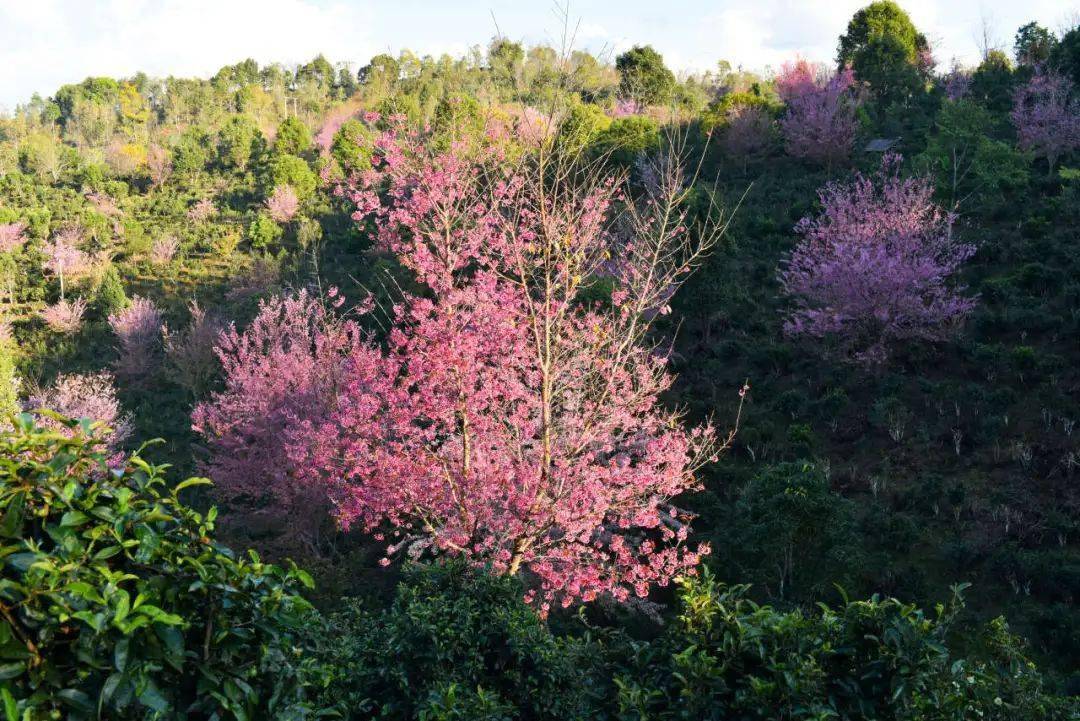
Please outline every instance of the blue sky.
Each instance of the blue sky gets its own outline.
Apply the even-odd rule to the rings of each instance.
[[[486,45],[498,25],[505,36],[530,43],[555,41],[563,30],[549,0],[0,0],[0,106],[10,109],[36,92],[51,94],[59,85],[93,75],[125,76],[142,69],[152,75],[209,75],[222,65],[250,57],[262,62],[298,62],[322,52],[333,61],[351,61],[357,68],[375,53],[409,48],[421,54],[463,53],[474,44]],[[765,70],[798,53],[813,59],[830,60],[849,17],[868,0],[571,0],[570,15],[578,22],[577,46],[616,53],[636,43],[652,43],[676,71],[713,68],[720,58],[752,70]],[[900,0],[932,42],[940,64],[948,66],[953,58],[969,63],[976,59],[984,19],[995,44],[1009,49],[1017,26],[1034,19],[1055,30],[1077,20],[1080,0]]]

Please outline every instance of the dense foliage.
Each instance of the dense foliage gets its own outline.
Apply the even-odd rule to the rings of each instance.
[[[81,426],[44,413],[4,428],[6,581],[37,594],[4,601],[14,617],[0,688],[7,718],[71,714],[140,718],[165,703],[164,717],[295,717],[309,712],[363,718],[1064,718],[1080,688],[1080,393],[1080,254],[1080,27],[1055,33],[1032,23],[1017,29],[1012,57],[989,46],[976,67],[936,68],[930,43],[899,4],[882,0],[857,11],[840,39],[835,67],[793,58],[773,77],[721,60],[712,72],[675,75],[653,48],[637,45],[609,63],[584,51],[523,45],[502,36],[459,57],[379,54],[357,72],[319,57],[294,67],[242,61],[207,78],[93,77],[31,100],[0,120],[0,411],[47,409],[106,422]],[[212,524],[231,546],[302,561],[318,582],[203,541]],[[182,504],[156,462],[215,480],[183,487]],[[162,614],[132,627],[138,596]],[[106,536],[122,545],[114,557],[93,559]],[[40,517],[10,510],[37,498]],[[964,607],[948,588],[970,582]],[[316,617],[295,594],[301,591],[325,613]],[[41,567],[9,560],[43,553]]]
[[[33,417],[25,414],[0,435],[0,499],[3,575],[0,585],[0,699],[8,719],[90,718],[237,719],[299,717],[303,709],[301,670],[305,661],[297,644],[312,608],[297,592],[311,580],[305,573],[262,564],[254,554],[241,560],[212,540],[215,510],[203,515],[180,502],[179,492],[208,480],[195,478],[170,486],[159,468],[134,455],[117,464],[103,453],[89,421],[58,420],[70,433],[35,428]]]

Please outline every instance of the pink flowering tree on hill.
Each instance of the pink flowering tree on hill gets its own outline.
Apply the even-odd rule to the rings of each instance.
[[[831,341],[845,358],[869,365],[884,361],[895,344],[912,340],[943,341],[953,335],[976,302],[950,280],[975,251],[975,246],[957,241],[952,234],[953,217],[932,203],[933,184],[925,177],[902,179],[899,174],[899,156],[887,156],[877,177],[856,176],[849,184],[830,183],[819,193],[823,211],[818,217],[802,219],[795,229],[802,239],[778,274],[782,291],[795,304],[783,327],[788,335]]]
[[[685,178],[674,159],[657,164],[646,199],[621,205],[632,233],[616,240],[605,230],[623,188],[611,178],[579,187],[545,166],[512,168],[467,158],[455,150],[434,156],[408,137],[391,133],[380,138],[381,170],[350,190],[359,219],[374,222],[381,242],[427,287],[428,295],[406,297],[394,310],[387,351],[365,345],[349,359],[336,410],[293,443],[297,464],[328,484],[341,521],[374,531],[391,526],[388,554],[451,553],[489,563],[496,573],[526,573],[536,581],[535,598],[543,607],[556,597],[566,603],[607,593],[621,599],[694,568],[705,547],[686,547],[689,517],[670,503],[673,497],[697,487],[694,472],[719,452],[712,428],[684,429],[677,413],[661,407],[658,396],[671,386],[666,354],[645,341],[649,323],[715,238],[715,233],[692,238],[685,227]],[[609,268],[617,251],[618,283],[610,308],[581,306],[576,301],[583,289]]]
[[[781,129],[789,154],[829,166],[850,156],[857,129],[856,110],[858,103],[854,77],[850,67],[832,75],[802,59],[794,63],[785,64],[775,80],[777,92],[788,107],[781,121]]]
[[[92,259],[78,247],[82,240],[82,234],[80,230],[75,228],[70,228],[57,233],[45,247],[46,260],[44,264],[44,269],[58,278],[60,287],[60,299],[65,300],[65,280],[88,272],[92,266]]]
[[[261,302],[257,316],[242,333],[233,325],[216,332],[216,350],[225,378],[225,389],[197,406],[193,415],[193,428],[207,439],[212,455],[203,470],[215,480],[214,495],[229,511],[224,518],[232,531],[281,528],[284,532],[270,542],[271,551],[315,553],[319,521],[327,515],[326,491],[318,484],[297,482],[301,471],[285,452],[285,443],[295,429],[293,424],[328,418],[342,378],[342,366],[361,338],[354,324],[337,320],[319,300],[303,291],[293,297],[277,297]]]
[[[115,373],[124,380],[140,381],[151,372],[160,360],[160,353],[163,323],[163,312],[149,299],[135,295],[128,307],[108,316],[108,322],[118,341],[118,357],[114,364]]]
[[[698,487],[694,471],[717,456],[723,446],[709,425],[686,430],[678,413],[660,406],[659,397],[672,384],[665,351],[646,340],[651,321],[718,235],[688,233],[683,206],[687,185],[677,162],[662,161],[645,200],[626,202],[620,181],[595,179],[582,186],[542,160],[511,167],[494,155],[455,148],[432,154],[416,136],[390,131],[378,139],[375,169],[343,192],[357,204],[356,220],[373,223],[380,243],[414,273],[425,292],[405,295],[389,310],[392,326],[384,345],[350,340],[317,367],[334,370],[334,383],[318,382],[314,407],[283,411],[268,452],[284,437],[291,480],[302,488],[325,489],[343,526],[357,526],[387,542],[387,557],[444,554],[464,556],[504,574],[526,574],[537,605],[592,599],[605,592],[623,600],[692,570],[707,547],[687,545],[690,516],[672,504],[672,498]],[[239,391],[250,375],[267,379],[265,352],[247,360],[227,351],[222,358],[236,403],[261,403],[268,393]],[[617,286],[609,305],[580,305],[581,290],[617,266]],[[616,205],[635,232],[615,241],[606,229]],[[224,406],[221,396],[197,413],[197,428]],[[300,369],[293,384],[306,390],[312,372]],[[266,417],[262,406],[229,415],[249,418]],[[275,398],[294,394],[283,380]],[[337,323],[319,319],[315,327],[336,329]],[[229,342],[244,347],[244,335]]]
[[[1047,160],[1051,175],[1060,157],[1080,148],[1080,99],[1075,98],[1073,83],[1067,76],[1039,69],[1032,77],[1029,82],[1017,89],[1014,96],[1014,107],[1011,116],[1017,130],[1019,147]]]

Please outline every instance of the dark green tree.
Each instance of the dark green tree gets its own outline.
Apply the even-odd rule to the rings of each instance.
[[[878,0],[855,13],[839,43],[837,62],[840,68],[851,65],[857,79],[866,83],[883,110],[893,103],[904,102],[924,89],[932,64],[929,44],[925,36],[915,27],[907,13],[892,0]]]
[[[305,124],[294,116],[289,116],[279,125],[274,142],[274,149],[277,153],[298,156],[302,155],[310,149],[312,145],[311,132]]]
[[[498,88],[515,90],[521,73],[525,55],[524,48],[519,44],[497,36],[492,42],[488,51],[487,60],[493,81]]]
[[[1032,67],[1045,63],[1049,58],[1058,40],[1054,34],[1036,22],[1031,22],[1019,28],[1016,34],[1014,44],[1014,56],[1019,66]]]
[[[1061,72],[1071,77],[1074,83],[1080,87],[1080,25],[1064,33],[1052,50],[1050,56],[1050,64]]]
[[[219,133],[218,140],[218,152],[219,162],[226,167],[231,167],[243,170],[247,167],[249,163],[261,150],[264,144],[264,140],[261,132],[255,123],[250,117],[241,114],[230,117]]]
[[[662,56],[650,46],[636,46],[616,58],[616,67],[620,80],[620,91],[622,95],[644,104],[653,104],[667,102],[671,97],[675,84],[675,76],[665,65]]]

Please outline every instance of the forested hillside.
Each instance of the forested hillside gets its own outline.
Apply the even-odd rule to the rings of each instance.
[[[357,74],[320,56],[297,68],[246,60],[207,78],[93,77],[29,100],[0,124],[0,556],[0,697],[8,721],[59,718],[637,719],[1068,719],[1080,716],[1080,29],[1018,28],[1012,49],[988,49],[978,67],[946,67],[898,4],[876,1],[853,16],[828,67],[798,57],[760,76],[720,60],[714,73],[676,74],[652,47],[638,46],[612,59],[498,37],[461,58],[376,55]]]

